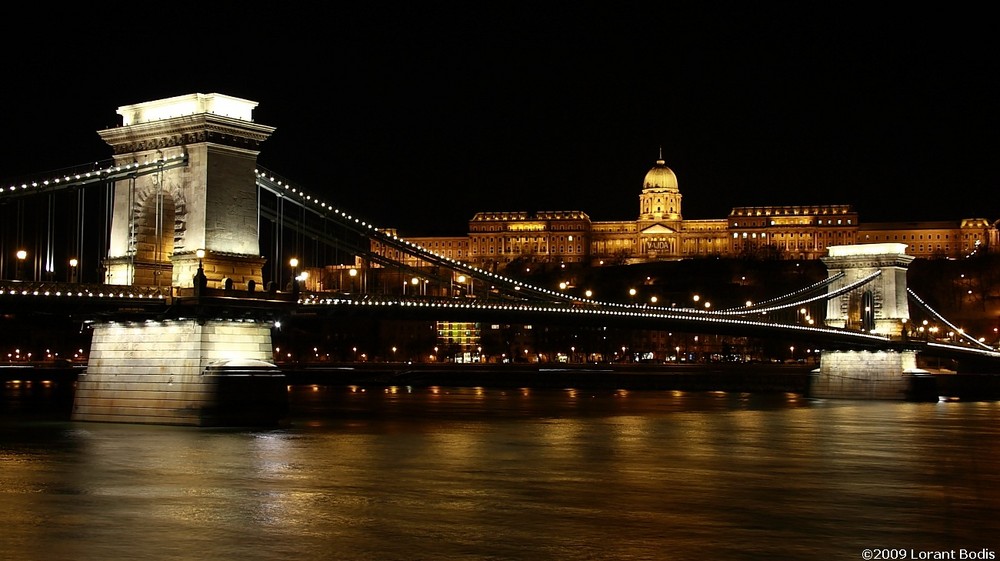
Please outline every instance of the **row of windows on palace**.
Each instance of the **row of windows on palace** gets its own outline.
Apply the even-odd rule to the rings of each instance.
[[[525,213],[490,213],[489,224],[484,224],[479,214],[470,224],[470,235],[442,237],[402,237],[408,241],[443,257],[476,264],[509,262],[520,257],[542,260],[601,264],[605,259],[622,258],[636,260],[665,259],[721,255],[738,255],[750,249],[772,247],[782,252],[787,258],[810,259],[824,256],[828,246],[873,243],[907,243],[907,254],[919,257],[961,257],[977,250],[1000,251],[997,224],[983,219],[967,219],[952,221],[859,224],[854,214],[832,218],[820,208],[815,215],[746,217],[747,209],[734,209],[729,219],[619,222],[590,222],[583,213],[539,213],[533,217]],[[398,251],[373,242],[373,251],[397,260],[409,259]]]

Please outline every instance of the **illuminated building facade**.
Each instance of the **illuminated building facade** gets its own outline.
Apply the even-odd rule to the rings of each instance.
[[[480,323],[472,322],[438,321],[435,324],[436,335],[435,360],[459,362],[480,362],[482,348],[480,339],[481,333]]]
[[[468,236],[432,237],[405,237],[409,241],[441,255],[495,272],[518,262],[526,267],[565,264],[613,265],[714,256],[793,259],[818,259],[826,255],[829,246],[892,242],[908,244],[907,254],[924,258],[959,258],[979,250],[996,251],[999,247],[997,223],[979,217],[950,221],[877,223],[862,224],[853,206],[836,204],[734,207],[726,218],[687,220],[682,216],[682,199],[676,175],[661,157],[645,175],[639,197],[638,219],[626,221],[593,221],[583,211],[479,212],[470,220]],[[376,244],[372,250],[395,259],[405,257]]]
[[[873,223],[864,224],[859,230],[857,243],[907,243],[906,254],[928,258],[954,258],[964,256],[981,249],[985,251],[1000,251],[997,224],[980,218],[951,221]]]

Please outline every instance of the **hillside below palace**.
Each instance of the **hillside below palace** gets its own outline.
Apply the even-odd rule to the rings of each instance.
[[[715,256],[793,259],[817,259],[826,255],[829,246],[874,243],[905,243],[907,254],[923,258],[957,258],[979,251],[999,251],[998,224],[981,217],[946,221],[861,223],[852,205],[805,205],[734,207],[726,218],[689,220],[682,217],[682,197],[676,175],[660,157],[646,174],[642,182],[637,219],[625,221],[592,221],[586,213],[574,210],[527,212],[479,212],[471,218],[466,236],[404,237],[408,241],[440,255],[490,271],[498,271],[513,263],[614,265]],[[394,259],[408,259],[394,250],[374,242],[372,251]]]

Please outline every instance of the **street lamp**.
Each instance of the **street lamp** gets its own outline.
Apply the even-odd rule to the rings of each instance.
[[[299,260],[294,257],[289,260],[289,264],[292,270],[292,274],[290,288],[293,293],[297,293],[298,291],[297,272],[297,268],[299,264]]]
[[[205,256],[205,250],[203,249],[196,250],[196,255],[198,259],[198,267],[194,279],[194,287],[196,296],[200,295],[202,291],[207,285],[207,279],[204,272],[203,263],[203,259]]]
[[[79,263],[76,258],[72,258],[69,260],[70,270],[70,282],[74,284],[77,280],[77,267]]]
[[[460,274],[457,279],[459,283],[463,285],[465,289],[465,295],[470,296],[474,295],[474,283],[472,279],[465,276],[464,274]],[[520,289],[516,285],[515,290]]]
[[[347,271],[350,278],[350,292],[354,293],[357,292],[354,288],[354,280],[358,274],[358,270],[355,268],[351,268]]]
[[[23,265],[23,263],[27,256],[26,250],[17,250],[16,255],[17,261],[15,278],[18,280],[21,280]]]

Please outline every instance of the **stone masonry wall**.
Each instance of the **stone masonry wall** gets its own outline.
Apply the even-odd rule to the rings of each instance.
[[[821,355],[820,368],[814,375],[810,388],[810,397],[840,399],[905,400],[910,388],[910,375],[916,371],[916,351],[897,352],[879,351],[823,351]]]
[[[212,378],[203,376],[206,366],[220,362],[250,360],[268,362],[272,360],[270,326],[262,323],[246,323],[222,321],[207,321],[202,325],[193,320],[150,323],[110,323],[95,326],[87,372],[79,377],[73,411],[73,420],[188,425],[202,425],[204,411],[216,404],[216,388]]]

